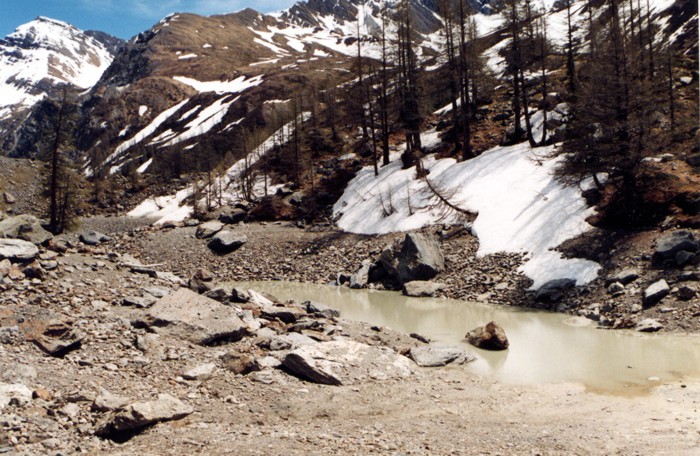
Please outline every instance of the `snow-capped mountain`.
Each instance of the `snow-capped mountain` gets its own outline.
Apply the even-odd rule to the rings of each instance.
[[[5,138],[0,145],[0,153],[12,153],[16,145],[16,131],[28,116],[32,108],[40,101],[53,93],[56,86],[63,84],[82,90],[88,89],[94,85],[111,63],[113,58],[113,49],[117,42],[113,37],[100,33],[88,34],[64,22],[42,17],[20,26],[11,34],[0,40],[0,132],[4,133]]]

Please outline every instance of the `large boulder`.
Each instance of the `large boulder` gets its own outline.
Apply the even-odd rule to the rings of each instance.
[[[238,316],[233,307],[226,306],[214,300],[198,294],[186,288],[180,288],[179,290],[160,299],[150,308],[146,319],[143,323],[150,326],[160,327],[158,332],[185,339],[198,344],[207,345],[220,341],[238,341],[248,333],[247,326]]]
[[[282,366],[290,373],[305,380],[317,383],[333,385],[345,385],[354,384],[371,379],[376,380],[385,380],[395,378],[407,378],[413,371],[412,361],[385,347],[370,346],[350,340],[342,339],[335,341],[304,345],[288,353],[282,361]]]
[[[193,412],[193,408],[185,404],[178,399],[168,394],[160,394],[157,400],[135,402],[119,408],[108,414],[97,426],[95,430],[95,435],[102,437],[118,440],[135,433],[144,428],[160,422],[180,419],[185,417]]]
[[[223,222],[217,221],[208,221],[198,226],[196,230],[195,237],[199,239],[205,239],[210,238],[222,230],[224,226]]]
[[[393,248],[385,249],[380,256],[380,262],[389,275],[401,284],[417,280],[429,280],[445,269],[445,260],[438,241],[433,237],[418,233],[410,233],[405,236],[402,246],[398,252]]]
[[[53,238],[53,235],[43,228],[40,221],[36,217],[29,215],[19,215],[6,218],[0,222],[0,238],[19,239],[30,242],[37,245],[41,244]]]
[[[233,208],[232,210],[227,212],[221,213],[219,217],[219,221],[226,224],[234,224],[246,221],[248,217],[248,214],[246,210],[239,208]]]
[[[437,367],[444,366],[448,364],[463,364],[477,360],[474,356],[469,355],[463,348],[452,346],[430,345],[424,345],[411,348],[409,354],[410,358],[418,365],[422,367]]]
[[[659,302],[666,296],[670,293],[670,288],[665,279],[661,279],[651,285],[644,291],[643,304],[645,308],[651,307],[655,305]]]
[[[559,300],[563,297],[564,292],[572,288],[576,285],[576,281],[572,279],[568,279],[559,279],[551,280],[542,285],[535,293],[535,297],[536,301],[555,302]]]
[[[491,322],[484,326],[478,327],[471,331],[466,336],[467,342],[479,348],[496,351],[499,350],[506,350],[509,346],[509,341],[503,328],[494,322]]]
[[[227,230],[218,232],[209,242],[208,247],[215,252],[221,254],[226,254],[235,251],[247,242],[247,237],[241,234],[237,234]]]
[[[13,261],[30,261],[35,259],[39,255],[39,251],[34,243],[17,239],[0,239],[0,260],[7,259]]]
[[[664,236],[657,240],[656,249],[653,258],[654,262],[659,263],[669,260],[676,260],[677,256],[680,252],[686,252],[690,254],[696,253],[700,248],[700,244],[695,236],[692,232],[684,230],[679,230]]]

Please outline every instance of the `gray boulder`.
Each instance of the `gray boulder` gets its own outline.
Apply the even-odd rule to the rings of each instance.
[[[646,308],[654,306],[670,293],[670,288],[666,280],[662,279],[647,287],[647,288],[644,292],[643,302],[643,306]]]
[[[474,356],[469,355],[465,350],[459,347],[451,346],[429,345],[411,347],[409,354],[410,358],[418,365],[422,367],[437,367],[444,366],[448,364],[463,364],[477,360]]]
[[[238,316],[233,308],[196,293],[186,288],[181,289],[158,300],[150,309],[144,324],[161,328],[157,332],[188,340],[197,344],[208,345],[222,340],[231,341],[239,340],[248,333],[247,326]]]
[[[219,217],[219,221],[226,224],[234,224],[246,221],[248,217],[248,213],[243,209],[239,208],[235,208],[228,212],[222,213]]]
[[[307,312],[311,314],[319,314],[327,318],[336,317],[334,318],[340,317],[340,311],[331,308],[323,304],[317,302],[311,301],[307,301],[302,304],[306,306]]]
[[[84,244],[90,246],[97,246],[105,242],[111,241],[110,237],[102,233],[92,230],[90,231],[82,232],[79,236],[79,240]]]
[[[700,250],[700,244],[695,236],[692,232],[684,230],[679,230],[664,236],[657,240],[656,248],[653,259],[656,263],[671,259],[675,260],[678,253],[682,251],[690,253],[694,253]]]
[[[611,276],[610,276],[606,282],[606,286],[610,285],[617,282],[623,285],[627,285],[631,283],[637,279],[640,275],[638,270],[633,268],[626,268]]]
[[[350,288],[355,289],[366,288],[368,284],[369,280],[369,274],[371,266],[370,260],[365,260],[362,265],[355,273],[350,276],[349,285]]]
[[[20,239],[38,245],[43,243],[53,238],[53,235],[43,228],[40,221],[36,217],[29,215],[19,215],[6,218],[0,222],[0,238],[11,239]]]
[[[648,318],[641,321],[636,325],[635,330],[639,332],[656,332],[664,328],[662,324],[655,320],[650,318]]]
[[[412,297],[431,297],[435,295],[435,293],[444,289],[446,285],[442,283],[435,282],[429,281],[412,281],[404,284],[403,294]]]
[[[346,339],[330,341],[302,346],[288,353],[282,361],[283,368],[293,375],[312,382],[333,385],[347,385],[354,384],[372,379],[380,381],[397,378],[405,378],[411,375],[413,371],[412,362],[407,358],[399,355],[385,347],[370,346]]]
[[[30,261],[34,259],[39,255],[39,251],[35,244],[31,242],[17,239],[0,239],[0,260],[7,259],[13,261]]]
[[[219,232],[211,239],[207,245],[213,251],[220,254],[226,254],[235,251],[247,242],[247,237],[241,234],[237,234],[227,230]]]
[[[429,280],[445,269],[445,260],[438,241],[433,237],[418,233],[409,233],[405,237],[400,250],[396,251],[392,248],[384,250],[380,257],[380,261],[386,272],[401,284],[417,280]]]
[[[207,363],[195,367],[188,370],[182,373],[182,377],[187,380],[208,380],[212,376],[214,371],[216,367],[216,363]]]
[[[555,302],[560,300],[563,296],[564,292],[572,288],[576,285],[576,281],[572,279],[555,279],[547,282],[536,291],[535,296],[536,301],[540,301]]]
[[[103,412],[116,410],[127,405],[132,401],[127,397],[116,395],[105,389],[101,389],[100,394],[93,400],[92,409],[94,410]]]
[[[501,350],[506,350],[509,346],[509,341],[503,328],[494,322],[491,322],[484,326],[478,327],[471,331],[466,336],[467,342],[479,348],[496,351]]]
[[[95,430],[95,435],[102,437],[120,440],[123,436],[135,433],[139,430],[160,422],[181,419],[192,413],[193,409],[176,398],[168,394],[160,394],[157,400],[151,401],[134,402],[111,412],[98,424]]]
[[[198,226],[196,230],[195,237],[199,239],[205,239],[210,238],[222,230],[224,226],[223,222],[217,221],[208,221]]]

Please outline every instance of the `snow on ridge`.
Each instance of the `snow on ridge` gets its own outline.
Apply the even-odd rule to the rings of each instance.
[[[436,160],[432,155],[424,159],[424,166],[431,171],[427,179],[450,197],[450,203],[479,214],[473,224],[473,231],[479,240],[478,256],[502,252],[527,253],[527,260],[520,270],[534,281],[531,289],[536,289],[549,280],[560,278],[574,278],[579,286],[594,280],[600,267],[597,263],[580,259],[564,259],[560,253],[551,250],[566,241],[591,229],[585,219],[595,211],[586,205],[577,188],[563,186],[554,179],[553,172],[561,158],[548,159],[554,146],[532,149],[525,143],[507,147],[496,147],[471,160],[457,163],[452,159]],[[434,206],[435,198],[424,181],[415,179],[415,168],[403,170],[398,160],[380,169],[380,175],[375,178],[372,167],[366,167],[350,182],[343,195],[334,207],[334,214],[339,217],[338,226],[349,233],[376,234],[417,229],[437,223],[461,223],[459,215]]]
[[[258,85],[262,82],[263,75],[260,75],[247,79],[245,75],[242,75],[235,79],[230,81],[200,81],[190,78],[182,76],[174,76],[173,79],[191,87],[201,93],[210,92],[215,92],[220,94],[227,93],[239,93]]]
[[[185,131],[176,136],[169,138],[163,138],[168,140],[161,147],[171,146],[209,132],[212,128],[220,123],[227,113],[231,105],[237,101],[240,97],[236,97],[226,101],[225,100],[230,96],[228,95],[216,101],[211,105],[201,111],[196,118],[189,122],[185,127]]]

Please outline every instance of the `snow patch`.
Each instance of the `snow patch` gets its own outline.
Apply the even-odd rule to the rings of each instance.
[[[182,76],[175,76],[173,79],[191,87],[201,93],[210,92],[215,92],[220,94],[227,93],[239,93],[258,85],[262,82],[263,75],[259,75],[248,79],[243,75],[231,81],[200,81],[190,78]]]

